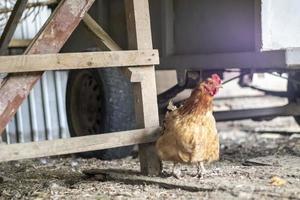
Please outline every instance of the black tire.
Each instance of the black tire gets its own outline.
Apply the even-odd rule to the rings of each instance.
[[[294,72],[289,72],[288,78],[289,76],[289,78],[287,86],[288,97],[288,101],[291,103],[296,103],[300,105],[300,85],[292,80],[296,80],[300,81],[300,72],[298,71],[292,71]],[[300,116],[294,116],[295,121],[300,125]]]
[[[70,71],[67,84],[66,101],[66,106],[68,123],[71,136],[72,137],[101,133],[105,133],[135,129],[134,102],[132,87],[130,82],[118,68],[106,68],[104,69],[74,70]],[[129,146],[123,147],[80,153],[79,155],[87,158],[94,157],[106,160],[117,159],[125,157],[131,154],[133,146]]]

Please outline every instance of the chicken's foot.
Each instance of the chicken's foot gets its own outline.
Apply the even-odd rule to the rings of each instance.
[[[167,107],[168,110],[173,111],[177,109],[177,108],[174,104],[172,100],[170,100]]]
[[[174,162],[172,170],[172,176],[173,176],[178,179],[181,179],[182,175],[181,170],[179,169],[176,170],[176,165],[179,163]]]

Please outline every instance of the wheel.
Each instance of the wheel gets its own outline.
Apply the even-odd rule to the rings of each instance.
[[[294,72],[289,72],[288,76],[289,78],[287,86],[288,99],[289,103],[296,103],[300,105],[300,85],[298,83],[291,81],[294,80],[300,80],[300,72],[298,71],[292,71]],[[294,116],[296,122],[300,125],[300,116]]]
[[[71,137],[81,136],[94,134],[128,130],[135,128],[134,103],[132,87],[129,80],[123,74],[119,68],[106,68],[103,69],[74,70],[70,71],[67,83],[66,102],[67,118]],[[133,146],[129,146],[125,147],[122,147],[96,151],[80,153],[79,155],[87,158],[94,157],[107,160],[121,158],[127,156],[132,152]]]

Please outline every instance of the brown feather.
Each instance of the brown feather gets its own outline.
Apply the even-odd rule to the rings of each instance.
[[[213,96],[209,95],[205,90],[204,83],[203,83],[194,89],[190,96],[181,107],[166,114],[165,119],[163,132],[159,139],[157,140],[156,145],[157,152],[161,160],[167,160],[177,162],[189,163],[202,162],[211,162],[219,159],[219,138],[216,127],[216,123],[212,113],[212,106]]]

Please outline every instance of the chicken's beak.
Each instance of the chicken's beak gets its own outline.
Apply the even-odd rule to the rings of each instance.
[[[219,85],[215,87],[217,88],[220,89],[218,88],[223,88],[223,86],[222,85]]]

